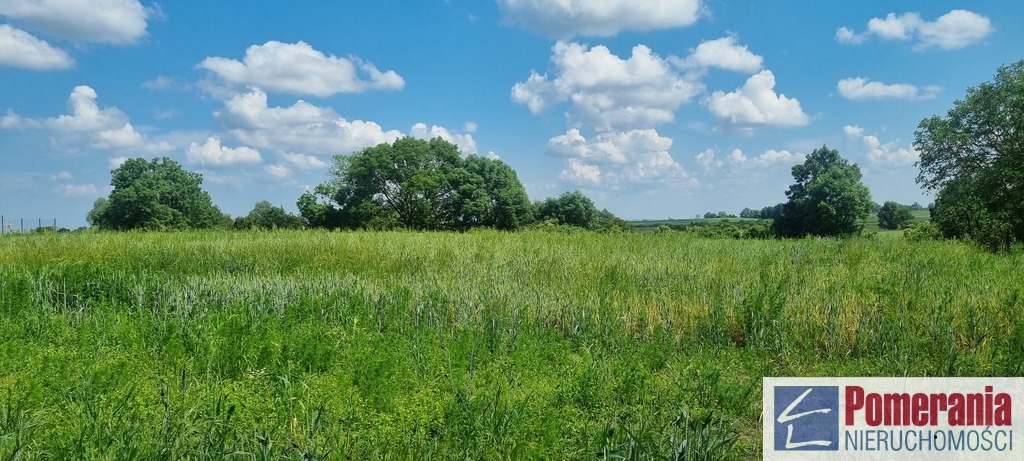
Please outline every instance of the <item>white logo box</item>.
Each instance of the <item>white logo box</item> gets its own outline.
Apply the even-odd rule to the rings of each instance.
[[[765,460],[1024,460],[1024,378],[831,378],[782,378],[766,377],[763,381],[763,447]]]

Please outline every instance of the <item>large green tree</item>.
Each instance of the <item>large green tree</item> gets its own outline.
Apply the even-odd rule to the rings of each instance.
[[[302,195],[298,202],[300,213],[310,226],[334,228],[402,228],[422,230],[464,230],[474,227],[491,227],[501,229],[516,229],[532,221],[532,208],[525,191],[514,170],[499,160],[475,156],[463,157],[455,145],[440,138],[428,141],[412,138],[402,138],[391,144],[382,144],[345,156],[335,156],[329,181]]]
[[[795,165],[792,169],[792,175],[796,181],[786,193],[789,200],[783,205],[782,214],[775,219],[775,229],[778,234],[785,237],[822,236],[841,236],[859,234],[863,227],[862,221],[869,215],[873,203],[868,189],[861,181],[862,175],[859,167],[843,158],[837,150],[824,146],[813,151],[803,164]]]
[[[138,229],[156,230],[225,227],[230,226],[230,218],[225,215],[213,204],[210,196],[201,186],[203,178],[200,174],[184,170],[177,162],[165,157],[148,161],[143,158],[128,159],[120,166],[112,171],[112,192],[107,200],[97,200],[87,217],[91,224],[103,229],[123,230]]]
[[[945,117],[933,116],[921,121],[915,133],[915,148],[920,152],[918,183],[929,190],[938,192],[932,218],[944,236],[969,238],[994,248],[1008,248],[1012,243],[1024,241],[1024,60],[1011,65],[1000,67],[992,81],[967,89],[964,99],[956,101]]]
[[[465,157],[465,166],[469,178],[479,178],[479,181],[472,179],[465,183],[474,186],[469,189],[472,205],[467,213],[455,216],[455,222],[460,223],[461,227],[482,226],[505,230],[518,229],[533,222],[533,209],[528,196],[515,171],[502,161],[478,156]]]
[[[592,200],[581,192],[577,191],[566,192],[555,198],[550,197],[535,204],[536,216],[538,221],[544,221],[555,220],[561,224],[589,229],[595,229],[598,225],[598,219],[601,214]]]

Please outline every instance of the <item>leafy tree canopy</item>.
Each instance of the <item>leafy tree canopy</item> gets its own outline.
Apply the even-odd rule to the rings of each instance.
[[[825,236],[838,236],[858,234],[862,229],[861,221],[869,215],[873,203],[868,188],[861,183],[862,174],[858,166],[842,158],[837,150],[824,146],[813,151],[803,164],[792,167],[792,173],[796,183],[790,186],[786,194],[789,200],[783,206],[782,214],[775,220],[775,229],[782,237]]]
[[[762,213],[758,210],[754,210],[747,207],[742,210],[739,215],[740,218],[760,218]]]
[[[242,230],[247,229],[299,229],[303,227],[304,223],[302,218],[287,212],[284,208],[279,206],[275,207],[268,201],[264,200],[256,203],[248,215],[236,218],[234,222],[234,228]]]
[[[1014,242],[1024,242],[1024,59],[1012,65],[1000,67],[992,81],[967,89],[964,99],[956,101],[945,117],[933,116],[921,121],[915,133],[915,148],[920,152],[918,183],[927,189],[938,192],[931,217],[944,236],[969,238],[993,248],[1007,248]]]
[[[96,200],[93,208],[87,215],[87,220],[93,225],[103,229],[123,230],[136,229],[158,230],[223,227],[230,227],[230,218],[225,215],[213,204],[210,196],[201,186],[202,178],[200,174],[184,170],[177,162],[165,157],[148,161],[142,158],[129,159],[112,171],[112,191],[109,198]]]
[[[537,221],[548,221],[553,220],[560,224],[578,227],[586,229],[595,229],[598,224],[597,220],[600,214],[593,201],[581,192],[577,191],[566,192],[555,198],[550,197],[535,204]]]
[[[428,141],[412,138],[402,138],[391,144],[382,144],[345,156],[335,156],[331,173],[331,180],[302,195],[298,202],[301,215],[310,226],[332,228],[402,228],[422,230],[464,230],[474,227],[491,227],[499,229],[516,229],[532,222],[532,208],[524,188],[513,169],[499,160],[472,156],[463,158],[456,146],[440,138]]]
[[[909,208],[902,205],[894,201],[886,201],[877,212],[878,224],[881,229],[893,230],[903,228],[913,220],[913,216]]]

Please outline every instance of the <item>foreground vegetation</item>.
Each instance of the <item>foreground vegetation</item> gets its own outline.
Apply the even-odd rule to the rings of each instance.
[[[817,240],[705,240],[686,233],[577,234],[560,232],[348,233],[283,231],[34,235],[0,237],[0,459],[379,459],[648,459],[684,455],[682,459],[759,459],[762,376],[1024,376],[1024,255],[993,255],[959,243],[889,239]]]

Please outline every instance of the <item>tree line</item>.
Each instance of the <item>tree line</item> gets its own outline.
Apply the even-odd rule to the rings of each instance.
[[[461,231],[482,227],[504,230],[515,230],[534,225],[577,227],[592,230],[631,230],[630,224],[606,210],[598,210],[591,198],[578,191],[567,192],[532,204],[515,171],[502,161],[473,155],[463,157],[456,145],[439,138],[428,141],[404,137],[392,143],[367,148],[352,154],[335,156],[328,181],[301,195],[297,202],[300,213],[295,215],[267,201],[259,201],[248,215],[233,219],[214,205],[210,196],[202,187],[202,175],[184,170],[180,164],[166,157],[149,160],[139,158],[129,159],[112,172],[112,191],[108,197],[97,199],[86,218],[91,226],[108,230],[161,230],[223,228],[248,229],[258,228],[393,229]]]
[[[112,172],[110,197],[97,199],[86,220],[96,228],[114,230],[163,230],[217,228],[253,229],[294,228],[461,231],[482,227],[503,230],[517,230],[529,226],[555,227],[564,226],[593,230],[633,231],[633,226],[606,210],[598,210],[593,201],[581,192],[573,191],[531,203],[515,171],[501,160],[461,154],[456,146],[440,138],[429,140],[406,138],[334,157],[328,180],[298,197],[299,216],[266,201],[257,202],[249,214],[233,219],[221,211],[202,187],[202,175],[184,170],[180,164],[168,158],[130,158]],[[859,231],[856,221],[863,218],[872,203],[867,188],[860,183],[860,169],[842,158],[837,151],[824,146],[814,151],[803,165],[794,166],[794,177],[799,180],[787,193],[791,201],[762,211],[774,215],[774,227],[760,225],[755,232],[717,232],[713,235],[746,235],[759,237],[821,235],[849,235]]]

